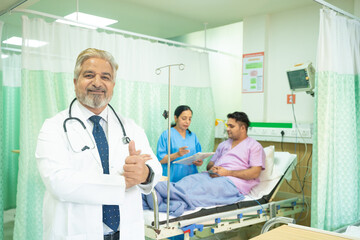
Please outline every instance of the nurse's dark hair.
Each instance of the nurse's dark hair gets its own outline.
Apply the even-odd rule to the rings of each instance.
[[[116,73],[118,68],[118,64],[116,62],[114,58],[109,52],[102,50],[101,50],[94,48],[90,48],[83,50],[78,56],[76,62],[74,70],[74,79],[78,79],[80,74],[83,63],[87,60],[91,58],[98,58],[102,59],[106,61],[110,64],[113,71],[113,75],[112,78],[114,82],[116,78]]]
[[[247,113],[241,112],[232,112],[234,113],[229,113],[227,116],[227,118],[231,118],[236,120],[236,121],[241,123],[245,125],[246,126],[246,130],[248,130],[248,128],[250,125],[250,121],[247,115],[245,114]]]
[[[181,114],[183,112],[189,110],[190,110],[192,114],[193,112],[189,106],[185,105],[181,105],[177,107],[174,112],[174,116],[176,116],[178,118]],[[176,123],[172,123],[171,127],[175,127],[176,125]],[[188,129],[187,129],[189,132],[191,135],[191,131]]]

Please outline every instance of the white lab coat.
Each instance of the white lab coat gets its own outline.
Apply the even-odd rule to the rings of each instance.
[[[43,240],[99,240],[103,238],[102,205],[119,205],[120,211],[120,240],[144,239],[144,225],[141,193],[149,193],[160,178],[162,171],[161,166],[151,149],[144,131],[131,120],[120,117],[129,137],[135,141],[136,149],[142,150],[142,154],[151,154],[152,158],[146,162],[153,170],[155,174],[153,184],[143,185],[138,185],[126,190],[124,177],[119,174],[124,164],[125,158],[129,155],[128,144],[123,144],[122,140],[123,134],[120,124],[111,109],[108,109],[108,127],[109,161],[110,175],[103,174],[101,162],[92,133],[87,134],[77,121],[70,121],[66,124],[70,140],[79,149],[86,144],[95,148],[77,153],[72,151],[63,128],[63,122],[68,116],[68,109],[45,121],[39,134],[36,152],[36,157],[39,171],[46,188],[43,206]],[[72,108],[72,116],[81,119],[89,130],[90,126],[82,115],[79,106],[75,103]]]

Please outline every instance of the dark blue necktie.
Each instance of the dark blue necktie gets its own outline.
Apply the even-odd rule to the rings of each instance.
[[[96,142],[96,143],[101,160],[104,174],[109,174],[109,152],[108,143],[104,132],[103,129],[100,124],[101,117],[95,115],[89,118],[94,124],[93,131],[92,133]],[[118,205],[103,205],[103,222],[114,231],[116,232],[118,228],[120,221],[120,216],[119,209]]]

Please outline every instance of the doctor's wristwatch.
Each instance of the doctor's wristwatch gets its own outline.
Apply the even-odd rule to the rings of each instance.
[[[148,184],[152,183],[154,176],[154,172],[150,166],[146,165],[148,167],[149,171],[148,177],[147,178],[145,182],[141,183],[142,184]]]

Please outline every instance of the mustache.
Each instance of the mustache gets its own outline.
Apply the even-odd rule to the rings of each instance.
[[[106,94],[106,89],[102,87],[89,87],[91,88],[87,88],[86,91],[104,91]]]

